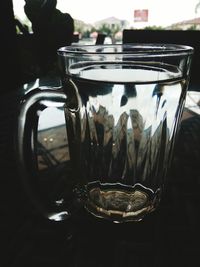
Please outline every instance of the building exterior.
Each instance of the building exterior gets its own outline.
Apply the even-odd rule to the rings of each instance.
[[[172,29],[177,30],[175,29],[187,30],[192,29],[196,30],[200,30],[200,17],[198,17],[193,19],[187,20],[185,20],[171,25],[166,29]]]
[[[97,28],[97,29],[101,27],[101,26],[105,24],[111,26],[109,27],[115,26],[119,26],[120,29],[127,28],[129,24],[129,22],[125,20],[121,20],[117,18],[113,17],[108,17],[110,18],[106,18],[102,20],[98,21],[94,23],[95,28]]]

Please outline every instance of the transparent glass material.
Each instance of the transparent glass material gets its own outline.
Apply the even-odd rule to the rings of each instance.
[[[72,175],[67,178],[73,193],[73,201],[84,207],[87,211],[97,217],[106,219],[116,222],[137,221],[142,220],[144,216],[156,209],[159,204],[166,181],[166,173],[170,166],[175,141],[184,104],[189,81],[191,60],[194,48],[180,45],[166,44],[130,44],[128,45],[74,46],[59,48],[58,53],[62,84],[61,98],[64,103],[64,109],[70,160],[72,165]],[[44,89],[41,93],[46,100],[54,101],[54,96],[49,97],[53,92],[45,93]],[[61,212],[69,211],[68,206]],[[70,212],[73,216],[73,207]],[[69,195],[64,197],[69,199]]]

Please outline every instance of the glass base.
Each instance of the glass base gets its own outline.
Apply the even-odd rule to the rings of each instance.
[[[142,220],[144,216],[148,213],[152,212],[155,208],[155,195],[153,191],[137,183],[134,187],[126,186],[119,184],[103,184],[91,187],[88,191],[88,199],[84,207],[92,214],[97,217],[102,218],[108,219],[114,222],[139,221]]]

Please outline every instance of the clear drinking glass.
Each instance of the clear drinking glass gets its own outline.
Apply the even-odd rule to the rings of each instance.
[[[50,218],[61,220],[74,212],[75,207],[83,207],[90,213],[97,217],[107,219],[115,222],[138,221],[157,207],[162,196],[166,180],[166,173],[170,166],[175,141],[184,104],[190,76],[190,68],[193,48],[188,46],[168,44],[121,44],[117,45],[80,45],[63,47],[58,50],[58,56],[62,89],[36,90],[26,96],[21,103],[17,131],[17,153],[19,161],[19,168],[30,197],[39,208],[43,206],[40,191],[35,185],[37,178],[35,170],[32,166],[35,159],[31,156],[34,152],[32,133],[37,127],[37,114],[41,106],[46,106],[64,104],[66,127],[70,158],[73,176],[67,177],[68,193],[62,197],[69,205],[62,205],[54,210],[52,205],[45,205],[43,212]]]

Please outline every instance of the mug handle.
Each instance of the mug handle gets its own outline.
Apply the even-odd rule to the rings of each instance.
[[[60,107],[61,104],[65,105],[67,97],[62,90],[62,88],[58,88],[46,89],[37,88],[27,94],[22,100],[19,107],[19,111],[17,121],[17,125],[15,139],[15,146],[19,171],[22,181],[24,187],[26,192],[30,198],[34,206],[46,217],[51,220],[56,221],[62,221],[68,218],[71,215],[63,205],[47,204],[37,188],[37,162],[36,158],[37,156],[35,151],[34,146],[37,140],[37,134],[39,116],[40,112],[46,108],[51,107]]]

